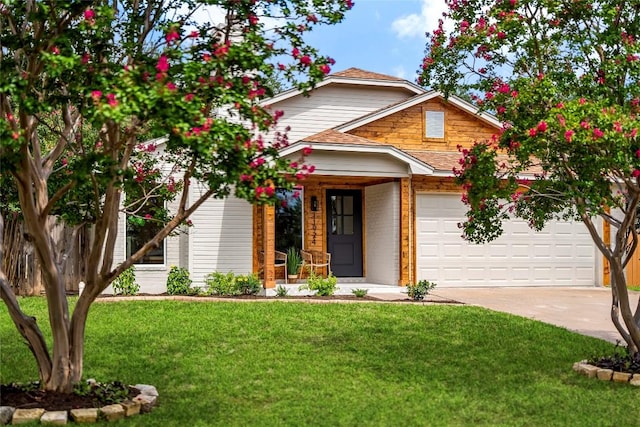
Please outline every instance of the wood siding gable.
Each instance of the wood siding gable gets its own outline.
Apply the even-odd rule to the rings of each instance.
[[[402,150],[419,150],[450,151],[457,152],[457,146],[469,147],[476,141],[490,139],[497,131],[496,127],[476,116],[453,105],[438,97],[410,107],[348,131],[348,133],[374,141],[395,146]],[[445,113],[444,117],[445,131],[443,139],[426,138],[425,133],[425,115],[427,111],[441,111]]]

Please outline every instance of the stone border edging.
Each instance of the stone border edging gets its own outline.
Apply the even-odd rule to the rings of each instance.
[[[640,374],[634,374],[623,372],[619,372],[608,369],[602,368],[589,364],[587,360],[574,363],[573,370],[590,378],[595,378],[604,381],[611,381],[621,383],[628,383],[634,386],[640,386]]]
[[[0,407],[0,425],[17,424],[32,422],[40,422],[41,424],[60,425],[65,425],[70,420],[76,423],[95,423],[101,419],[109,421],[113,421],[140,414],[150,412],[157,403],[158,393],[155,387],[151,385],[139,384],[132,386],[141,392],[132,400],[128,400],[117,404],[107,405],[100,408],[82,408],[59,411],[47,411],[42,408],[18,409],[12,407],[4,406]]]

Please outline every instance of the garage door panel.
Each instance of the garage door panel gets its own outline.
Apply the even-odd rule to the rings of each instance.
[[[420,194],[417,198],[418,281],[424,279],[434,281],[440,286],[516,286],[539,285],[594,285],[596,252],[590,236],[582,223],[552,222],[541,232],[532,231],[525,221],[519,220],[504,223],[505,234],[493,242],[483,245],[472,244],[462,239],[458,223],[465,219],[466,207],[461,203],[459,195],[443,194]]]

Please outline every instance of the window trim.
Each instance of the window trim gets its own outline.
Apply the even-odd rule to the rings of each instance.
[[[446,111],[442,110],[424,108],[423,111],[424,125],[423,138],[429,140],[444,140],[446,136]],[[441,122],[437,124],[441,125],[441,133],[437,136],[433,135],[429,135],[429,117],[430,113],[432,116],[439,116],[437,120],[441,120]]]
[[[167,266],[167,240],[169,236],[166,236],[162,241],[163,260],[162,263],[145,263],[137,262],[133,264],[137,270],[146,270],[150,271],[155,270],[166,270]],[[129,214],[124,213],[124,245],[123,249],[124,255],[124,260],[128,259],[128,227],[127,218]],[[164,207],[167,208],[167,201],[164,202]]]

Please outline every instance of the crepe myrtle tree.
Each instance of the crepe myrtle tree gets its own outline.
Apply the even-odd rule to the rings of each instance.
[[[483,110],[494,113],[503,123],[503,128],[490,140],[476,142],[471,148],[463,149],[459,167],[454,170],[464,190],[463,201],[469,206],[468,217],[461,225],[464,237],[475,242],[491,241],[502,233],[502,222],[512,215],[526,220],[532,228],[539,230],[552,218],[577,219],[584,223],[595,243],[610,265],[612,298],[611,318],[633,355],[640,349],[640,306],[633,307],[628,295],[624,270],[638,244],[638,204],[640,200],[640,141],[638,137],[640,93],[640,7],[637,1],[605,0],[596,2],[579,0],[447,0],[448,8],[436,29],[429,34],[419,83],[450,93],[465,94]],[[608,238],[600,225],[602,219],[613,228],[612,238]]]
[[[184,223],[209,197],[224,197],[232,193],[253,203],[275,203],[275,187],[290,187],[295,180],[304,179],[313,168],[302,161],[291,163],[278,157],[278,150],[288,143],[285,135],[273,131],[282,113],[260,103],[273,94],[268,84],[276,74],[306,91],[329,72],[333,61],[305,43],[303,35],[317,25],[339,23],[353,3],[349,0],[92,0],[1,0],[0,5],[0,159],[2,174],[15,180],[20,212],[42,268],[53,344],[49,348],[35,319],[23,313],[4,273],[0,270],[0,294],[16,327],[35,356],[43,389],[69,393],[82,376],[85,326],[90,305],[110,283]],[[87,252],[85,287],[71,313],[61,271],[67,253],[55,245],[47,216],[60,215],[67,225],[93,224],[94,236]],[[119,265],[113,265],[119,217],[125,211],[137,221],[157,221],[159,231]],[[172,210],[144,208],[151,201],[174,200]],[[223,23],[203,20],[212,11],[221,11],[227,16]],[[167,137],[162,147],[143,143],[146,137]],[[205,188],[195,191],[196,180]]]

